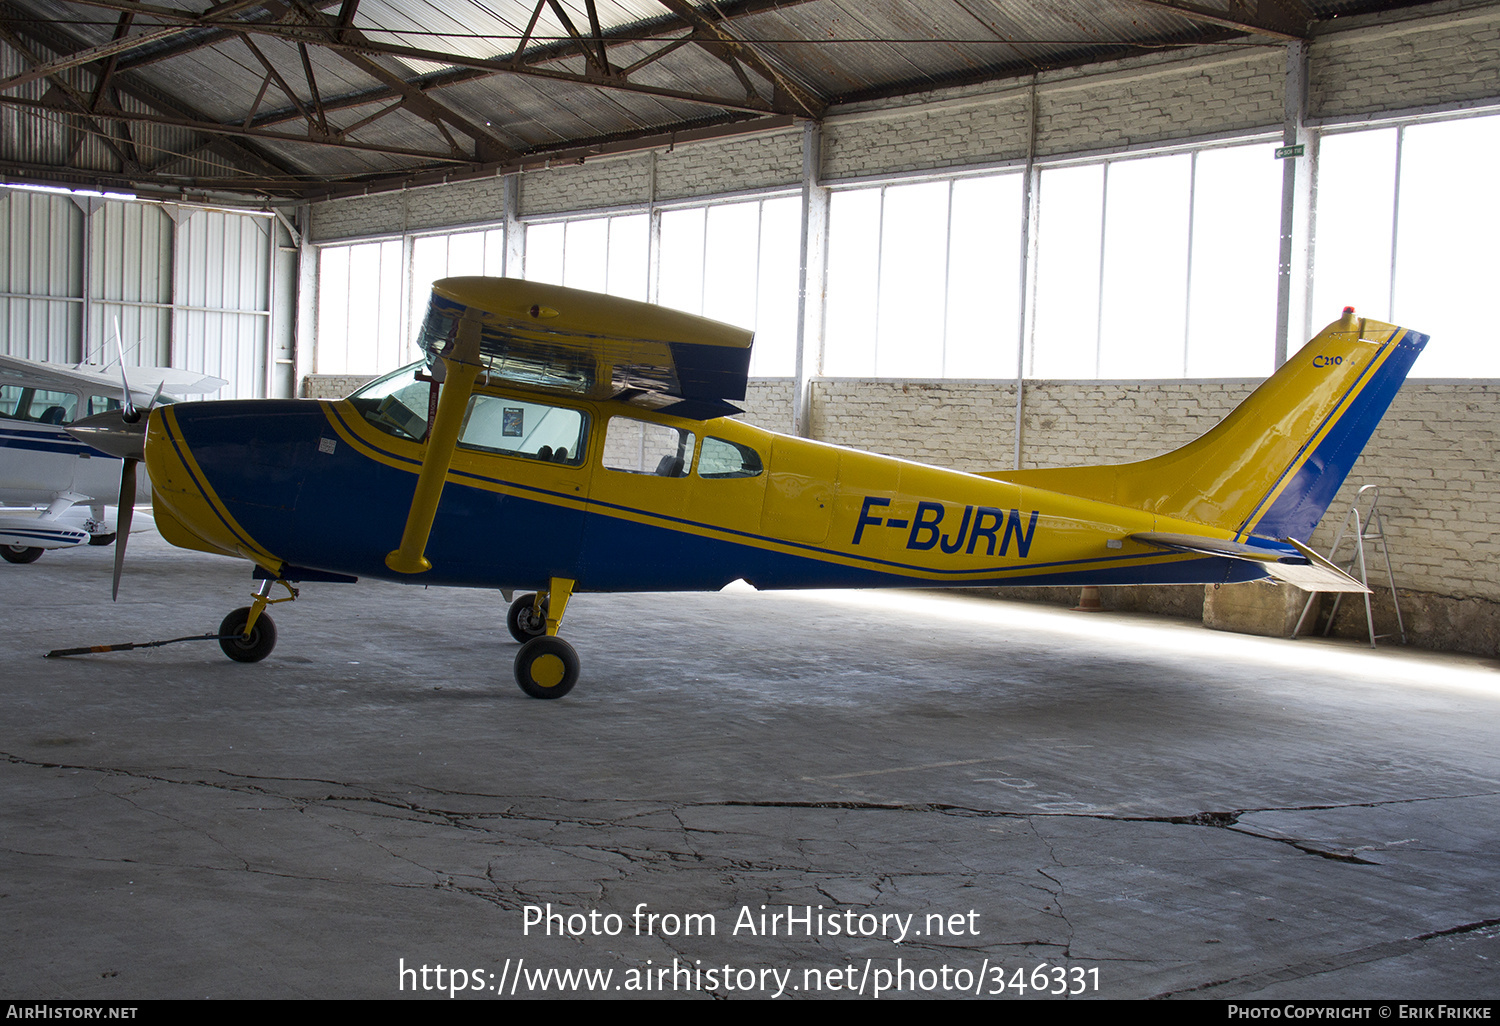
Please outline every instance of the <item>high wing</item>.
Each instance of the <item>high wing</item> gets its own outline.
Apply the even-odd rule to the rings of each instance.
[[[506,383],[537,391],[601,400],[616,399],[676,416],[700,420],[742,412],[729,401],[745,399],[753,332],[656,305],[557,286],[510,279],[459,277],[436,281],[419,342],[435,368],[456,342],[458,327],[466,316],[478,321],[480,361],[489,383]]]

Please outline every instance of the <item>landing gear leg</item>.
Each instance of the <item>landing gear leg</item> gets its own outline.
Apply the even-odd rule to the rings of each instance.
[[[525,596],[513,605],[508,623],[514,623],[518,618],[515,612],[528,597],[532,600],[531,617],[525,624],[534,628],[537,620],[543,621],[545,633],[540,633],[525,642],[517,654],[514,666],[515,678],[522,691],[532,698],[550,699],[563,697],[574,687],[579,675],[579,661],[573,646],[556,636],[575,582],[569,579],[552,578],[547,592],[532,596]],[[511,626],[512,635],[517,635],[516,626]]]
[[[221,648],[228,657],[239,662],[257,662],[265,658],[274,649],[277,638],[275,625],[270,616],[265,614],[265,608],[270,604],[296,600],[299,592],[284,580],[266,578],[261,581],[255,592],[252,605],[232,611],[221,623],[219,630]],[[289,591],[288,597],[274,600],[269,597],[274,583],[279,583]]]

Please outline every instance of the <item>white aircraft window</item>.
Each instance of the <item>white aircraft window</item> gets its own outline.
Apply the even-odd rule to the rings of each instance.
[[[712,479],[756,477],[763,472],[763,463],[755,449],[737,443],[712,437],[706,437],[703,442],[698,463],[698,473],[701,478]]]
[[[75,418],[79,400],[75,394],[34,388],[29,386],[6,385],[0,387],[0,413],[11,419],[55,425],[71,423]]]
[[[692,466],[696,438],[693,433],[680,429],[618,415],[610,420],[601,464],[607,469],[636,474],[678,478],[687,476]]]
[[[97,395],[90,395],[88,403],[88,409],[89,415],[93,415],[120,410],[122,406],[121,400],[113,397]]]
[[[428,407],[431,390],[430,383],[417,380],[416,375],[424,365],[420,362],[400,369],[369,383],[349,396],[348,401],[359,410],[368,422],[387,433],[417,441],[426,437]]]
[[[573,466],[582,464],[585,454],[587,418],[581,411],[505,397],[478,395],[471,399],[460,434],[459,445],[467,448]]]

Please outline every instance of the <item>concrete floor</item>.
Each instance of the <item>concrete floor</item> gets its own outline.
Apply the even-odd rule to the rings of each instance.
[[[0,565],[6,673],[0,679],[0,994],[9,998],[355,997],[432,996],[460,983],[525,996],[548,969],[610,970],[607,994],[664,986],[734,996],[797,995],[814,985],[988,994],[1026,980],[1111,998],[1500,998],[1500,671],[1495,662],[1315,641],[1286,642],[1221,634],[1174,622],[916,593],[576,597],[564,629],[584,660],[581,684],[563,701],[530,701],[510,681],[513,654],[499,595],[386,585],[306,585],[301,602],[275,608],[281,643],[263,664],[232,664],[210,643],[44,661],[52,647],[161,639],[208,631],[251,590],[244,565],[176,550],[149,534],[135,536],[121,602],[108,602],[111,548],[49,553],[32,566]],[[761,910],[811,908],[823,936],[759,934]],[[525,925],[549,904],[581,937]],[[664,916],[637,934],[632,912]],[[851,923],[875,936],[830,936]]]

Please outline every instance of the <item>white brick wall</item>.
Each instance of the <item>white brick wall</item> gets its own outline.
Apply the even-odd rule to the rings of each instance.
[[[1500,5],[1453,4],[1441,17],[1419,10],[1338,22],[1315,39],[1310,55],[1309,114],[1313,117],[1341,117],[1500,97]]]
[[[647,203],[650,197],[651,158],[649,154],[634,154],[525,172],[521,178],[521,214],[528,215],[560,213]]]
[[[342,398],[372,380],[377,375],[309,375],[303,379],[300,395],[302,398],[323,399],[335,399]]]
[[[798,128],[716,142],[684,145],[658,155],[657,178],[657,200],[670,200],[710,196],[717,193],[800,186],[802,169],[802,134]]]

